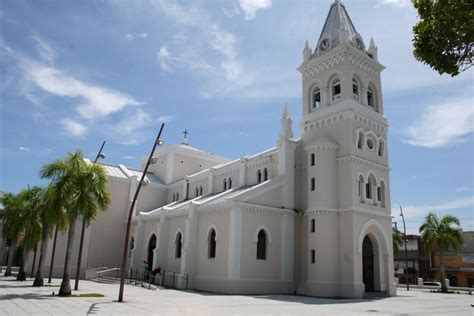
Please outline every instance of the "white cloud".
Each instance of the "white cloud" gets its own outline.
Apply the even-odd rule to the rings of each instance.
[[[203,85],[201,95],[208,97],[224,93],[231,89],[237,89],[248,86],[253,80],[248,71],[244,71],[242,63],[236,51],[237,40],[235,35],[225,30],[204,11],[195,7],[188,7],[163,0],[155,0],[154,3],[157,8],[173,21],[177,30],[174,45],[171,50],[166,46],[161,47],[157,55],[161,69],[167,72],[171,72],[176,68],[187,70],[200,79]]]
[[[122,158],[126,160],[132,160],[137,158],[135,156],[127,155],[122,157]]]
[[[474,189],[473,187],[460,187],[456,188],[456,190],[458,193],[468,191],[473,191]]]
[[[170,115],[163,115],[158,117],[158,121],[164,123],[168,123],[174,119],[174,117]]]
[[[464,197],[460,198],[450,201],[442,203],[431,205],[403,205],[402,207],[405,218],[417,218],[422,217],[426,215],[430,212],[436,212],[451,211],[470,208],[473,209],[474,207],[474,195],[469,197]],[[399,208],[399,205],[395,205],[391,208],[395,211],[393,212],[398,212]]]
[[[152,125],[157,126],[159,122],[165,122],[165,120],[171,120],[172,116],[163,116],[155,117],[142,110],[140,108],[135,110],[126,112],[127,113],[117,120],[103,124],[102,128],[109,138],[117,143],[127,145],[136,145],[142,143],[150,135],[144,132],[147,127]]]
[[[254,19],[256,15],[256,12],[261,9],[265,9],[271,7],[273,1],[269,0],[239,0],[239,4],[241,8],[244,13],[244,18],[247,20]]]
[[[125,38],[128,40],[134,40],[135,38],[139,38],[144,39],[148,37],[148,33],[144,32],[144,33],[133,34],[129,33],[125,35]]]
[[[30,61],[23,64],[25,75],[28,79],[38,87],[47,92],[56,96],[78,98],[82,101],[76,106],[76,110],[82,118],[90,120],[101,118],[113,113],[121,110],[128,106],[139,105],[142,103],[127,95],[120,92],[99,86],[86,83],[75,78],[56,68],[43,65],[35,62]]]
[[[160,48],[157,54],[157,56],[159,63],[161,69],[166,72],[170,72],[172,71],[172,67],[171,64],[173,57],[172,59],[171,55],[166,46],[164,46]]]
[[[409,0],[378,0],[378,4],[377,2],[376,7],[379,6],[388,5],[393,7],[397,7],[402,8],[400,7],[405,7],[411,3],[411,1]]]
[[[430,148],[437,148],[452,144],[466,141],[474,131],[474,107],[472,104],[472,97],[468,96],[461,98],[453,98],[432,106],[428,106],[424,111],[420,118],[411,124],[405,131],[406,137],[405,142],[412,145]]]
[[[17,148],[21,151],[31,151],[31,148],[27,147],[23,147],[21,146]]]
[[[214,67],[202,60],[196,60],[190,57],[178,57],[174,55],[170,52],[166,46],[162,46],[159,50],[157,54],[157,58],[161,69],[166,72],[169,73],[173,72],[175,68],[181,68],[191,70],[195,70],[199,72],[212,73],[216,73],[216,69]]]
[[[52,48],[53,47],[49,44],[43,39],[37,35],[35,35],[31,38],[36,42],[36,47],[39,54],[43,62],[45,62],[51,64],[53,63],[56,57],[56,51]]]
[[[84,136],[87,132],[87,130],[86,126],[79,122],[68,118],[67,118],[59,120],[61,121],[58,122],[62,125],[64,133],[69,136],[78,137],[80,137]]]

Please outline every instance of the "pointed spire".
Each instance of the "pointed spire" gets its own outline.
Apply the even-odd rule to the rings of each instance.
[[[282,117],[280,118],[285,119],[289,117],[289,113],[287,103],[285,103],[284,109],[282,115]]]
[[[293,138],[292,124],[292,120],[288,110],[288,107],[286,103],[281,117],[281,128],[279,137],[279,141],[283,141],[284,140]]]
[[[373,38],[371,38],[370,43],[368,50],[368,53],[372,56],[374,60],[378,61],[378,50],[376,46],[375,45]]]
[[[357,32],[347,12],[343,3],[339,0],[335,0],[330,9],[328,15],[318,42],[320,42],[323,37],[329,36],[333,43],[338,43],[350,41],[357,33]]]
[[[305,45],[303,50],[303,54],[304,62],[308,61],[310,59],[312,52],[311,48],[309,47],[308,40],[306,40]]]

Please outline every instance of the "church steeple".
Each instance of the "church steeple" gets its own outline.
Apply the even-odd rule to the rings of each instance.
[[[346,10],[344,5],[338,0],[336,0],[331,6],[330,10],[326,19],[326,21],[318,41],[319,42],[324,38],[328,38],[330,42],[331,46],[337,45],[340,43],[350,42],[355,35],[358,34]]]

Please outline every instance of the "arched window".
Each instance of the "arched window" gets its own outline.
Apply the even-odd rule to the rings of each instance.
[[[257,181],[259,184],[262,180],[262,173],[260,169],[257,171]]]
[[[203,188],[201,184],[199,187],[199,195],[202,195],[203,193]]]
[[[173,202],[176,201],[176,194],[174,191],[173,196]]]
[[[359,100],[359,84],[357,79],[353,77],[352,82],[353,98],[357,100]]]
[[[179,201],[179,192],[176,192],[176,201]]]
[[[379,139],[378,155],[381,156],[383,156],[385,149],[385,144],[383,140],[381,139]]]
[[[383,181],[381,181],[381,183],[379,187],[377,189],[377,198],[379,202],[382,207],[385,207],[385,185]]]
[[[225,177],[223,180],[223,191],[226,191],[227,189],[227,180]]]
[[[147,267],[148,271],[154,270],[153,269],[153,263],[154,251],[156,247],[157,239],[155,234],[154,234],[149,238],[147,257]]]
[[[129,257],[131,257],[132,252],[135,246],[134,243],[134,237],[132,236],[130,240],[129,247]]]
[[[360,196],[362,203],[364,200],[364,191],[365,181],[363,176],[361,175],[359,175],[358,182],[358,188],[359,198]]]
[[[310,158],[311,162],[310,160],[310,165],[313,166],[315,165],[315,154],[313,153],[311,153]]]
[[[366,198],[370,200],[374,198],[373,193],[375,192],[373,192],[375,184],[375,180],[372,174],[368,178],[366,185]]]
[[[181,232],[178,232],[177,236],[176,234],[175,245],[175,258],[181,258],[182,250],[182,237]]]
[[[312,109],[316,109],[320,108],[321,104],[321,91],[319,87],[314,87],[312,91],[312,100],[311,105],[312,103]]]
[[[198,197],[199,195],[199,188],[200,187],[196,186],[195,191],[195,196]]]
[[[229,177],[228,182],[228,189],[231,189],[232,187],[232,181],[231,177]]]
[[[376,101],[376,97],[375,88],[374,90],[373,86],[369,86],[367,92],[367,102],[368,106],[372,107],[375,111],[377,106]]]
[[[265,231],[262,229],[261,229],[258,234],[257,247],[257,260],[264,260],[266,259],[266,255],[267,237]]]
[[[340,98],[341,92],[341,83],[339,79],[340,78],[335,78],[332,82],[331,87],[332,95],[332,99],[333,101]]]
[[[359,149],[363,149],[364,144],[365,136],[363,132],[364,131],[359,131],[359,134],[358,145],[357,145]]]
[[[211,258],[215,258],[216,256],[216,231],[212,228],[210,232],[209,231],[208,246],[208,257]]]
[[[268,179],[268,169],[266,168],[264,168],[263,175],[264,181],[267,181]]]

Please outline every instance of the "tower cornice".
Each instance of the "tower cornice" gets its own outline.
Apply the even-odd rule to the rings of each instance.
[[[334,48],[331,52],[318,56],[312,58],[300,65],[297,69],[303,76],[305,79],[313,77],[327,70],[328,70],[341,63],[347,61],[362,70],[372,75],[377,75],[386,68],[383,65],[370,57],[365,53],[358,50],[349,45],[342,45]]]

